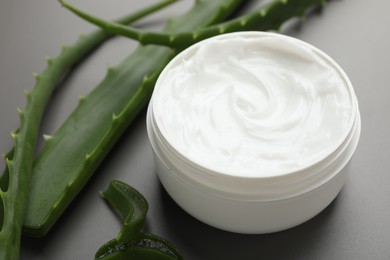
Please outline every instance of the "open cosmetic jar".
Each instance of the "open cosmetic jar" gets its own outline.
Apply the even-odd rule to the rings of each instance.
[[[209,38],[190,47],[179,54],[165,67],[156,84],[147,114],[147,128],[156,163],[157,172],[163,186],[177,204],[191,215],[203,222],[215,227],[232,232],[257,234],[280,231],[303,223],[322,211],[337,196],[346,180],[346,167],[357,146],[360,133],[360,117],[357,100],[351,82],[341,68],[326,54],[309,44],[294,38],[270,32],[239,32]]]

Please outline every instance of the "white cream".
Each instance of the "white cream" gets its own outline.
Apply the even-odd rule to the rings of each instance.
[[[342,142],[350,128],[353,103],[350,89],[343,76],[322,52],[300,41],[286,37],[280,37],[276,34],[257,35],[241,33],[235,36],[211,38],[207,44],[199,44],[183,52],[170,63],[159,78],[153,97],[153,116],[163,137],[178,152],[189,160],[214,171],[235,176],[261,177],[276,176],[296,171],[309,166],[327,156]]]

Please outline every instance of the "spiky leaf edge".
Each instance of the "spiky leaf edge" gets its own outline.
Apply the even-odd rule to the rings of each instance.
[[[20,127],[17,131],[10,133],[14,142],[14,148],[5,156],[6,164],[6,169],[1,177],[0,184],[0,243],[2,246],[0,253],[0,259],[18,259],[19,255],[20,239],[24,216],[25,207],[29,191],[29,187],[36,143],[38,138],[39,125],[46,105],[52,93],[60,80],[69,69],[76,64],[107,39],[114,35],[106,31],[99,30],[88,35],[81,35],[79,41],[72,46],[63,46],[62,51],[58,57],[54,58],[47,57],[46,59],[48,66],[41,74],[33,73],[36,83],[32,91],[25,91],[27,102],[25,109],[18,109],[20,120]],[[119,23],[131,23],[149,14],[177,1],[178,0],[166,0],[125,17],[118,20]]]

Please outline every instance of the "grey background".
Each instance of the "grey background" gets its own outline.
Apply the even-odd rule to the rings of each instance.
[[[135,122],[111,152],[91,181],[48,235],[42,239],[22,238],[21,259],[92,259],[99,246],[116,236],[121,226],[120,221],[99,196],[98,191],[106,188],[110,180],[117,179],[127,182],[141,191],[149,201],[150,205],[145,231],[159,235],[173,242],[187,259],[390,259],[390,138],[389,131],[390,123],[389,54],[390,38],[390,0],[333,0],[320,12],[316,12],[301,23],[295,21],[284,27],[282,32],[306,41],[322,49],[337,61],[350,77],[358,97],[362,119],[362,133],[360,143],[352,162],[347,183],[335,201],[319,215],[302,225],[286,231],[265,235],[242,235],[221,231],[201,223],[180,209],[169,197],[160,184],[155,172],[151,151],[146,134],[144,112]],[[25,101],[23,90],[32,88],[34,82],[32,72],[41,72],[45,67],[44,56],[57,56],[60,45],[74,42],[80,33],[89,31],[94,28],[63,9],[56,0],[0,0],[0,152],[6,152],[13,146],[8,132],[18,128],[19,122],[16,107],[24,107]],[[86,94],[103,78],[107,66],[118,64],[137,44],[133,42],[119,37],[110,41],[84,62],[55,94],[46,114],[42,132],[51,135],[77,104],[77,97]],[[73,3],[105,18],[114,18],[156,1],[96,0],[78,0]],[[193,2],[188,0],[147,18],[136,24],[152,29],[159,28],[166,17],[178,15],[188,9]],[[253,1],[247,8],[252,9],[263,1]],[[4,162],[0,161],[0,168],[4,169]]]

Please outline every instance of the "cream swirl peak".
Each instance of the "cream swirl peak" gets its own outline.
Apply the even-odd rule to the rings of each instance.
[[[277,176],[302,169],[324,158],[342,141],[351,126],[352,100],[353,93],[337,65],[327,56],[320,51],[309,45],[293,38],[276,34],[249,33],[223,35],[203,41],[185,50],[174,59],[163,72],[158,81],[153,96],[153,115],[163,137],[179,153],[197,164],[215,171],[237,176],[260,177]]]

